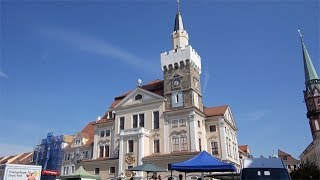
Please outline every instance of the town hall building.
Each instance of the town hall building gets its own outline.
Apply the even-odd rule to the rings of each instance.
[[[189,35],[184,27],[181,14],[179,10],[176,15],[172,36],[172,46],[170,51],[161,53],[161,65],[158,69],[163,71],[163,80],[155,80],[145,84],[139,79],[136,87],[127,93],[117,96],[102,118],[98,118],[94,124],[94,132],[90,139],[85,141],[84,145],[92,142],[91,152],[78,152],[84,154],[86,158],[78,160],[76,165],[81,166],[90,173],[100,175],[102,179],[132,178],[145,178],[147,173],[127,171],[127,169],[146,163],[151,163],[166,169],[172,163],[176,163],[189,159],[200,152],[204,150],[221,160],[233,164],[240,170],[240,165],[237,134],[237,126],[230,107],[226,105],[215,107],[207,107],[203,105],[201,87],[201,57],[189,43]],[[88,138],[85,133],[78,133],[76,138],[81,139],[73,143],[82,143],[82,138]],[[196,173],[188,173],[186,179],[194,179],[201,176]],[[170,176],[169,172],[160,173],[165,180]],[[179,172],[173,174],[174,179],[178,179]],[[62,169],[67,166],[71,163],[64,162]],[[86,154],[92,155],[88,159]],[[69,146],[75,149],[76,145]],[[84,150],[89,151],[86,145]]]

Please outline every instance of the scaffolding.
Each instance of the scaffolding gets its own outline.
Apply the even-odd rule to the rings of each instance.
[[[51,132],[47,134],[47,138],[41,140],[41,144],[40,144],[36,147],[35,148],[34,152],[33,161],[35,165],[41,165],[43,170],[47,170],[60,172],[61,165],[62,161],[63,151],[63,144],[64,140],[63,135],[58,136],[54,136],[52,131]]]

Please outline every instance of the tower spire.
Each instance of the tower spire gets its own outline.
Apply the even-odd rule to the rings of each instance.
[[[304,99],[306,104],[307,110],[307,116],[309,120],[310,127],[313,139],[314,140],[320,137],[320,98],[319,94],[320,90],[320,80],[314,67],[306,47],[301,33],[300,30],[298,30],[301,40],[303,55],[304,66],[305,74],[305,81],[306,89],[304,92]]]
[[[180,0],[177,0],[177,13],[175,18],[175,22],[174,31],[180,30],[184,30],[184,28],[182,18],[180,11]]]
[[[306,85],[310,84],[312,80],[319,80],[318,74],[317,73],[314,67],[311,59],[309,55],[303,39],[303,37],[300,30],[298,30],[301,41],[302,47],[303,57],[304,65],[305,77]]]
[[[180,12],[180,0],[177,0],[177,12],[175,18],[174,29],[172,35],[173,49],[182,48],[183,48],[188,45],[189,45],[188,39],[188,34],[186,30],[185,31],[182,19],[182,16]]]

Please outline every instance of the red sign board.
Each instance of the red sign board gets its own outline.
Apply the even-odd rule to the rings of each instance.
[[[60,175],[59,171],[53,170],[42,170],[42,173],[40,174],[45,175],[58,176]]]

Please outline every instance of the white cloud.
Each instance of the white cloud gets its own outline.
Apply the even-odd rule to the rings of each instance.
[[[262,119],[266,116],[267,112],[266,110],[258,110],[254,111],[246,113],[240,115],[239,118],[244,120],[245,121],[258,121]]]
[[[264,116],[265,118],[266,112],[264,111],[258,110],[260,111],[250,112],[245,115],[245,119],[251,121],[257,121],[263,118]]]
[[[0,157],[14,155],[16,155],[27,152],[32,152],[34,147],[30,146],[25,146],[17,144],[8,144],[0,143]]]
[[[153,72],[155,67],[155,63],[151,63],[151,62],[137,56],[132,53],[125,50],[115,45],[99,39],[93,36],[77,32],[74,32],[66,29],[56,28],[40,28],[40,32],[49,36],[55,39],[59,40],[68,45],[79,49],[84,52],[91,53],[102,56],[116,59],[130,66],[134,66],[134,68],[138,68],[144,70],[148,72]],[[108,58],[105,59],[108,60]]]
[[[5,73],[0,70],[0,79],[1,77],[4,78],[8,78],[8,77]]]

